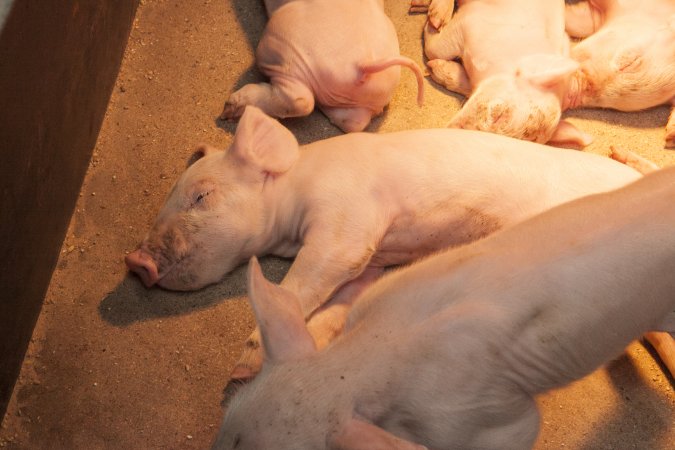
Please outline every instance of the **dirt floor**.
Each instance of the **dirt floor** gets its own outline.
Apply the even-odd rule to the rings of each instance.
[[[224,387],[245,338],[255,325],[244,296],[243,271],[238,269],[219,284],[195,293],[177,293],[145,288],[124,267],[123,256],[139,243],[195,145],[202,141],[226,148],[236,125],[215,120],[231,90],[261,77],[254,67],[253,52],[266,20],[261,0],[142,0],[120,73],[70,227],[8,411],[0,431],[0,447],[15,449],[184,449],[208,447],[219,425]],[[626,354],[580,382],[541,397],[542,429],[536,448],[613,449],[675,449],[675,385],[647,348],[635,343]],[[588,151],[606,154],[611,143],[619,143],[664,166],[675,164],[675,152],[663,150],[663,137],[669,109],[661,107],[638,114],[591,110],[569,113],[572,122],[596,137]],[[415,104],[415,78],[405,70],[398,91],[385,116],[375,121],[368,130],[377,132],[444,126],[459,107],[461,99],[426,81],[426,103],[422,109]],[[385,0],[386,9],[398,29],[402,52],[423,64],[421,33],[424,17],[407,15],[407,1]],[[309,117],[284,121],[303,144],[340,133],[320,112]],[[288,268],[288,261],[265,258],[264,267],[267,275],[278,282]]]

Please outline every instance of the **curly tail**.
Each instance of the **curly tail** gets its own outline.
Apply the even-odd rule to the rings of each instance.
[[[358,82],[364,82],[367,75],[379,72],[396,65],[406,67],[413,71],[416,78],[418,87],[417,100],[418,105],[422,106],[424,99],[424,87],[423,82],[424,78],[423,73],[419,65],[409,58],[404,56],[400,56],[360,66],[361,78]]]

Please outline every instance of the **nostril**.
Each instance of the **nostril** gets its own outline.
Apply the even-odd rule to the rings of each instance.
[[[158,280],[158,270],[156,265],[150,256],[138,249],[125,257],[125,262],[130,271],[134,272],[139,276],[146,287],[152,287]]]

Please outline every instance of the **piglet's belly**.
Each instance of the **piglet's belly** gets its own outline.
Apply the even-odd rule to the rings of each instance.
[[[460,218],[454,217],[450,218],[436,217],[432,214],[425,217],[416,216],[403,218],[394,222],[385,235],[371,261],[371,265],[381,267],[408,263],[417,259],[446,248],[465,244],[482,238],[496,231],[506,225],[499,218],[475,211],[467,210]]]

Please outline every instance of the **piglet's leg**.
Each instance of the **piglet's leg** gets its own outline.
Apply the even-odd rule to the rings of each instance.
[[[559,147],[582,149],[591,143],[593,139],[590,135],[580,130],[570,123],[564,120],[561,120],[553,134],[547,143],[547,144]]]
[[[581,1],[579,2],[565,5],[565,30],[570,36],[580,38],[587,37],[594,33],[600,26],[598,14],[591,6],[588,1]]]
[[[296,117],[309,115],[314,108],[314,95],[306,85],[298,81],[283,79],[272,79],[271,83],[248,84],[232,94],[227,101],[220,116],[221,119],[234,119],[240,117],[247,105],[255,105],[269,115],[277,118]]]
[[[373,115],[372,111],[366,108],[352,107],[354,108],[321,107],[322,112],[328,117],[330,121],[346,133],[363,131],[367,127],[371,120]]]
[[[666,127],[665,146],[668,148],[675,148],[675,99],[671,99],[671,110],[668,122]]]
[[[427,64],[431,71],[431,76],[434,81],[440,84],[450,91],[458,93],[467,97],[472,93],[471,85],[465,70],[463,66],[459,63],[454,61],[448,61],[441,59],[429,60]]]
[[[421,13],[426,12],[428,15],[428,20],[434,28],[439,29],[446,25],[450,20],[453,14],[455,0],[411,0],[409,12],[414,13]]]
[[[384,268],[368,268],[357,278],[343,285],[328,302],[314,312],[307,323],[307,327],[315,342],[316,348],[320,350],[325,347],[341,333],[343,329],[352,306],[354,302],[362,292],[382,275]],[[230,376],[234,380],[247,380],[252,378],[260,372],[263,362],[263,350],[261,346],[261,337],[259,327],[252,334],[246,341],[245,349]]]
[[[667,332],[647,332],[644,336],[654,349],[669,372],[671,377],[675,377],[675,340],[671,334]]]
[[[463,36],[461,30],[461,19],[455,18],[445,26],[439,30],[433,27],[429,22],[425,25],[424,32],[424,51],[428,59],[435,59],[452,60],[462,56],[463,46]]]
[[[315,236],[308,236],[305,242],[281,284],[285,289],[296,294],[303,314],[307,318],[337,293],[340,287],[362,275],[369,264],[375,244],[380,239],[375,236],[364,236],[361,241],[354,235],[349,236],[353,242],[348,245],[334,239],[328,249],[326,243],[332,241],[325,234],[321,233]],[[231,379],[249,379],[255,376],[261,368],[263,352],[259,331],[257,329],[246,341],[244,351],[231,375]],[[376,229],[374,225],[366,224],[368,217],[360,217],[364,229]],[[344,229],[355,229],[349,225],[345,225]]]
[[[651,161],[648,160],[631,151],[614,146],[610,146],[610,158],[622,163],[636,170],[642,174],[645,175],[660,169],[660,167]]]
[[[333,340],[342,333],[345,324],[350,311],[353,304],[364,290],[378,279],[384,272],[384,268],[374,267],[369,267],[357,278],[343,285],[328,302],[314,312],[307,323],[308,330],[314,339],[316,347],[319,350],[325,347]]]

